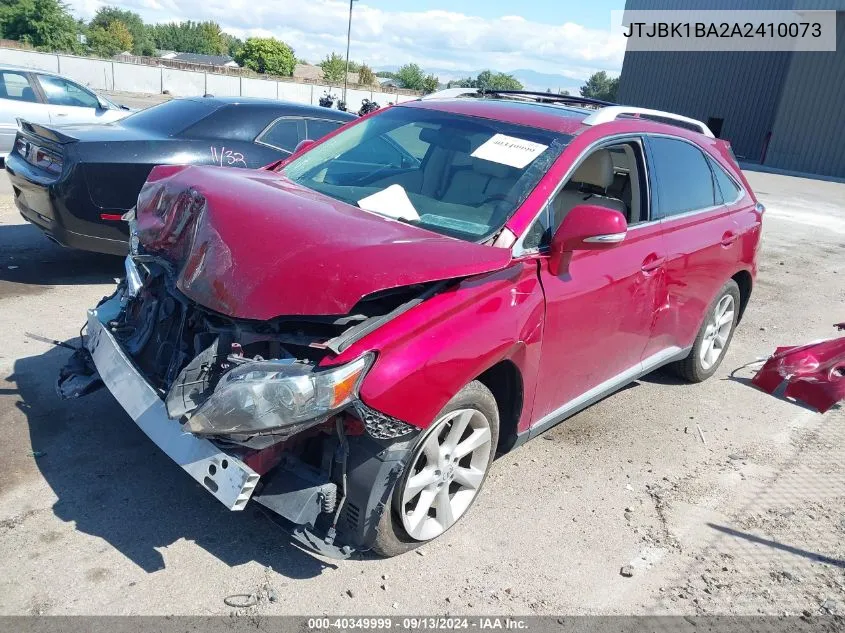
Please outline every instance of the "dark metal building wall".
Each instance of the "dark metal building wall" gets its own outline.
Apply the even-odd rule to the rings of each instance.
[[[845,160],[845,41],[845,18],[841,12],[838,16],[838,51],[834,53],[745,52],[739,53],[628,52],[625,56],[617,99],[620,103],[672,111],[706,121],[712,117],[724,120],[720,136],[730,141],[737,156],[748,161],[760,161],[766,149],[766,164],[785,169],[842,177]],[[627,0],[626,10],[691,9],[845,9],[845,0]]]
[[[617,99],[620,103],[671,111],[707,122],[710,117],[724,120],[720,136],[730,141],[736,155],[755,162],[761,157],[767,133],[772,129],[782,86],[789,63],[789,53],[674,52],[670,53],[646,52],[629,52],[625,56]]]
[[[773,167],[828,176],[845,177],[845,11],[837,15],[837,52],[794,52],[785,80],[780,102],[773,126],[772,137],[764,164]]]

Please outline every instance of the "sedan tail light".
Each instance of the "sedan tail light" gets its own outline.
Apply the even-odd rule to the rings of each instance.
[[[63,160],[61,155],[55,152],[39,147],[33,146],[31,153],[31,157],[29,161],[36,166],[54,174],[60,174],[63,167]]]
[[[48,172],[57,175],[61,173],[63,168],[63,158],[60,152],[37,145],[24,138],[18,137],[15,142],[15,151],[23,157],[27,162]]]

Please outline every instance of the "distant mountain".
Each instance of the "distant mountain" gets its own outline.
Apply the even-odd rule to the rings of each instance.
[[[526,90],[543,91],[550,89],[554,92],[561,90],[566,90],[575,95],[579,94],[578,90],[585,80],[574,79],[561,74],[542,73],[529,69],[520,69],[512,71],[505,71],[516,77],[524,86]],[[459,70],[425,67],[425,72],[435,74],[443,84],[451,81],[469,77],[475,77],[484,69],[470,70]],[[374,70],[395,72],[399,66],[393,65],[391,66],[379,66]]]

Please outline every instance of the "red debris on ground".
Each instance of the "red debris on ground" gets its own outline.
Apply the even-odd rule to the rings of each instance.
[[[785,381],[788,382],[784,395],[805,403],[823,413],[845,398],[845,337],[805,344],[801,346],[778,347],[751,381],[761,389],[771,394]],[[845,330],[845,322],[834,325],[838,330]]]

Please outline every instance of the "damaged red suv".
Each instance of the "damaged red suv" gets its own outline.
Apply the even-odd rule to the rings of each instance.
[[[258,502],[300,542],[321,553],[344,557],[361,549],[396,555],[441,535],[466,513],[481,489],[496,454],[513,448],[646,373],[670,363],[689,381],[703,381],[717,370],[752,291],[763,213],[727,146],[701,123],[678,115],[548,95],[491,93],[461,97],[425,99],[383,109],[343,128],[272,168],[247,172],[212,167],[168,166],[154,168],[137,201],[125,280],[88,315],[86,344],[59,376],[60,394],[74,398],[104,383],[137,424],[202,486],[233,511]]]

